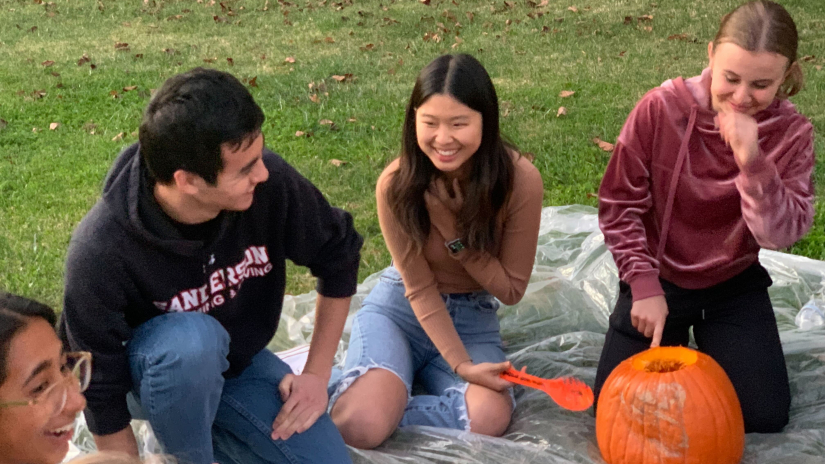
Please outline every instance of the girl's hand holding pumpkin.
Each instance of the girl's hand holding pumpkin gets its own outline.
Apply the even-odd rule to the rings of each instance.
[[[455,371],[461,378],[469,383],[479,385],[495,391],[502,392],[514,385],[510,382],[505,380],[500,377],[501,373],[511,368],[512,364],[508,361],[497,363],[491,363],[487,362],[478,364],[475,364],[471,361],[465,361],[457,366]]]
[[[750,169],[758,159],[760,155],[758,143],[758,126],[756,120],[752,117],[746,114],[734,112],[721,112],[716,115],[715,121],[719,128],[720,135],[731,148],[734,154],[734,158],[741,171],[749,171]]]
[[[632,325],[641,333],[646,337],[652,338],[651,348],[660,346],[660,344],[665,323],[668,312],[667,304],[664,296],[658,295],[633,302],[631,313],[631,317]]]

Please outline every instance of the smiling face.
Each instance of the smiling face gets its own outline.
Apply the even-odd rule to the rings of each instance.
[[[253,200],[255,188],[258,184],[267,180],[269,173],[262,160],[263,134],[259,134],[250,142],[245,142],[234,149],[225,144],[221,147],[223,168],[219,173],[215,185],[210,185],[198,176],[196,181],[197,191],[194,197],[204,210],[212,212],[212,218],[223,210],[232,211],[244,211],[250,207]]]
[[[712,75],[711,86],[712,108],[718,112],[737,112],[752,115],[767,108],[774,100],[781,85],[787,76],[788,58],[779,54],[767,52],[751,52],[733,43],[721,43],[714,48],[712,42],[708,46],[709,62]]]
[[[482,135],[482,117],[481,113],[470,108],[449,95],[443,94],[434,94],[416,109],[415,118],[416,136],[419,147],[437,169],[445,173],[458,174],[465,173],[469,165],[468,161],[473,156],[481,145]]]
[[[60,462],[67,454],[77,414],[85,408],[86,401],[77,388],[68,387],[66,404],[56,415],[49,404],[44,404],[42,392],[54,383],[64,381],[62,346],[53,329],[44,319],[32,318],[30,322],[14,336],[10,343],[5,369],[7,374],[5,382],[0,387],[0,403],[33,400],[42,401],[33,405],[12,406],[0,408],[0,448],[3,452],[0,461],[6,464],[54,464]]]

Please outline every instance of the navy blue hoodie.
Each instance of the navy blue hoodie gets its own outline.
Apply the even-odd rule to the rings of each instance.
[[[200,311],[213,316],[225,327],[231,337],[227,377],[238,375],[250,362],[251,358],[267,345],[278,327],[285,287],[285,259],[308,268],[317,279],[317,292],[328,297],[348,297],[355,293],[362,241],[347,212],[331,207],[317,189],[276,154],[264,149],[263,161],[270,174],[267,181],[257,185],[251,207],[243,212],[222,211],[212,238],[206,241],[185,240],[178,229],[155,202],[139,152],[139,143],[122,151],[108,174],[102,196],[76,229],[69,246],[66,268],[64,308],[60,324],[61,335],[72,350],[92,351],[94,358],[93,378],[87,393],[86,419],[93,434],[105,435],[120,431],[130,423],[125,394],[133,388],[125,349],[134,328],[153,317],[170,312]]]

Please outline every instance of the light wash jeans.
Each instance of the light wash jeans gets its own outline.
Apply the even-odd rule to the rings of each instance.
[[[421,327],[406,297],[404,284],[398,271],[392,266],[383,272],[378,283],[367,297],[354,319],[349,346],[342,373],[336,372],[330,385],[330,409],[339,396],[361,375],[374,368],[382,368],[396,374],[406,386],[409,399],[400,426],[420,425],[469,430],[470,426],[465,397],[468,384],[455,374]],[[474,363],[506,361],[496,312],[501,304],[486,291],[472,293],[442,295],[454,325]]]
[[[238,377],[226,379],[221,375],[229,366],[227,359],[230,337],[220,323],[211,316],[198,313],[174,313],[155,317],[135,329],[128,349],[133,386],[131,408],[134,417],[148,420],[164,451],[175,456],[181,464],[203,464],[324,463],[351,463],[346,446],[328,414],[321,416],[311,429],[284,440],[271,440],[272,424],[282,405],[278,387],[282,378],[292,370],[274,354],[265,349],[254,356],[251,363]]]

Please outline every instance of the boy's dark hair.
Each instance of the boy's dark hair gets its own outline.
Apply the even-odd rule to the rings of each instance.
[[[171,183],[175,172],[181,169],[198,175],[213,186],[222,167],[221,146],[226,143],[233,150],[254,139],[260,132],[264,119],[262,111],[246,88],[232,75],[217,70],[200,67],[168,79],[155,94],[146,109],[139,130],[140,150],[142,158],[151,176],[155,181],[165,184]]]
[[[50,307],[30,299],[0,290],[0,386],[6,380],[6,364],[9,347],[14,336],[24,329],[32,319],[41,318],[54,327],[56,320],[56,315]]]

